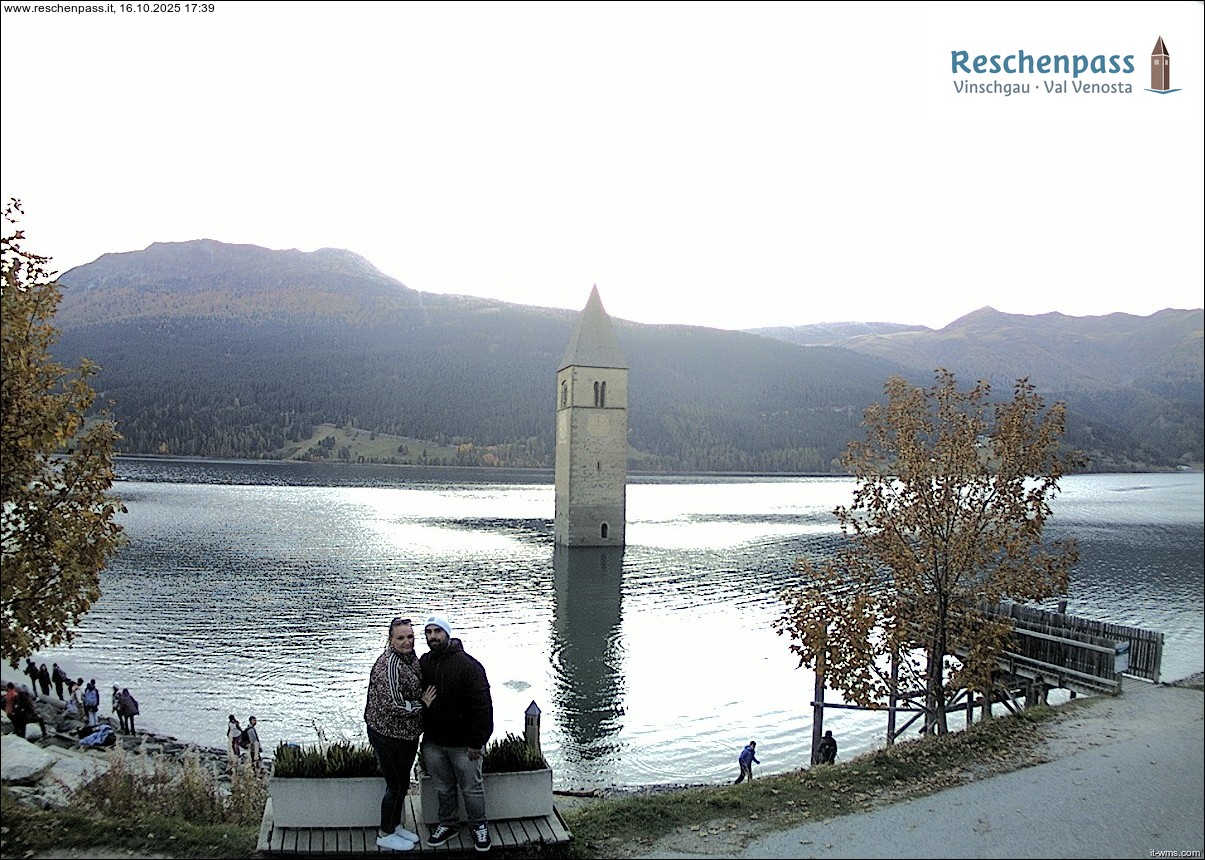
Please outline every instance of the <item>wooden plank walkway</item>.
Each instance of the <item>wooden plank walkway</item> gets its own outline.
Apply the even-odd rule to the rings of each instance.
[[[359,828],[278,828],[273,825],[271,803],[269,798],[261,824],[257,852],[264,855],[346,855],[394,853],[376,846],[377,827]],[[566,843],[573,838],[559,811],[553,806],[553,815],[531,818],[492,821],[488,823],[493,849],[515,848],[535,844]],[[425,839],[433,828],[423,823],[420,797],[414,793],[407,797],[403,826],[419,834],[422,839],[411,853],[452,853],[475,852],[469,825],[463,825],[459,833],[442,846],[435,848],[425,845]]]

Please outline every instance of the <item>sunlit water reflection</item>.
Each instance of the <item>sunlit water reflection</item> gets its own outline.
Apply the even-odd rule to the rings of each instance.
[[[329,737],[364,738],[362,715],[367,670],[384,645],[384,626],[393,615],[447,614],[468,650],[485,664],[492,684],[497,734],[523,731],[523,712],[533,700],[542,708],[542,741],[559,787],[721,781],[736,776],[735,755],[755,737],[765,773],[799,768],[808,758],[812,680],[770,626],[782,609],[775,594],[790,581],[795,558],[828,552],[837,536],[831,509],[849,501],[853,481],[833,478],[633,478],[629,490],[626,551],[554,551],[551,523],[553,492],[550,474],[123,460],[118,488],[130,511],[122,519],[131,540],[102,577],[103,596],[86,618],[74,649],[47,651],[38,658],[62,663],[69,673],[132,688],[142,704],[142,725],[192,741],[222,745],[228,713],[256,714],[267,749],[280,740],[311,742],[316,721]],[[1202,475],[1079,476],[1064,480],[1050,537],[1078,537],[1083,555],[1070,594],[1071,611],[1088,617],[1165,631],[1164,679],[1200,671],[1203,662]],[[883,743],[883,717],[835,710],[825,717],[848,755]]]

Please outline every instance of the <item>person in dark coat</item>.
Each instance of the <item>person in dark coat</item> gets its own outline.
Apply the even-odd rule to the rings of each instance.
[[[44,720],[38,711],[32,695],[28,689],[23,686],[18,688],[16,697],[13,704],[13,712],[10,716],[14,729],[14,733],[25,739],[28,723],[38,723],[43,739],[47,736],[46,728]]]
[[[458,830],[458,794],[463,801],[466,815],[473,830],[474,848],[479,851],[488,851],[491,843],[485,813],[485,800],[482,773],[482,754],[493,729],[493,709],[489,683],[483,666],[466,652],[460,639],[451,638],[451,624],[442,616],[430,616],[423,630],[429,650],[420,659],[424,698],[433,697],[424,709],[422,751],[424,765],[434,784],[438,801],[438,824],[427,838],[427,846],[444,846]]]
[[[38,682],[44,697],[49,698],[51,686],[51,674],[43,662],[38,669]]]
[[[135,734],[134,718],[140,711],[137,701],[127,688],[123,688],[119,695],[117,709],[123,734]]]
[[[23,673],[30,678],[29,688],[36,701],[39,674],[37,666],[31,658],[27,658],[27,663]]]
[[[57,663],[54,662],[51,677],[58,699],[65,701],[64,692],[64,683],[69,682],[69,678]]]
[[[826,731],[818,746],[818,763],[823,764],[834,764],[837,753],[837,743],[833,737],[831,731]]]

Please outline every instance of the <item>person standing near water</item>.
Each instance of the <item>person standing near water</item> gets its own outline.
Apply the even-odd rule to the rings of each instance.
[[[755,757],[756,746],[756,742],[751,740],[743,749],[738,758],[738,762],[740,769],[740,774],[734,784],[739,784],[747,778],[752,781],[753,777],[752,768],[752,764],[761,762]]]
[[[818,746],[818,763],[823,764],[834,764],[838,749],[837,743],[831,731],[826,731]]]
[[[119,695],[117,709],[121,724],[121,730],[123,734],[135,734],[135,722],[134,717],[139,714],[140,709],[137,701],[127,688],[123,688]]]
[[[386,783],[386,790],[382,798],[377,841],[378,847],[398,851],[412,851],[419,840],[418,834],[405,828],[403,818],[404,804],[423,726],[423,708],[435,700],[434,692],[422,690],[420,663],[415,651],[415,633],[410,618],[396,617],[390,622],[386,646],[370,671],[364,715],[369,742],[373,748]]]
[[[429,650],[421,659],[423,685],[439,695],[426,710],[423,744],[423,763],[434,784],[438,801],[438,825],[428,836],[426,844],[431,847],[444,846],[458,830],[458,795],[463,801],[466,815],[472,828],[475,851],[490,851],[491,843],[486,816],[482,769],[484,747],[493,731],[493,708],[489,684],[483,665],[466,652],[460,639],[451,637],[451,624],[441,616],[431,616],[425,624],[424,633]]]

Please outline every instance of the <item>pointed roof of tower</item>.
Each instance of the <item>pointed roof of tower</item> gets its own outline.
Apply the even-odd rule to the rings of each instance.
[[[586,305],[581,314],[558,370],[573,366],[627,369],[626,361],[620,349],[610,318],[603,307],[596,285],[594,285]]]
[[[1163,41],[1161,36],[1159,36],[1156,44],[1152,52],[1152,56],[1169,56],[1167,49]]]

